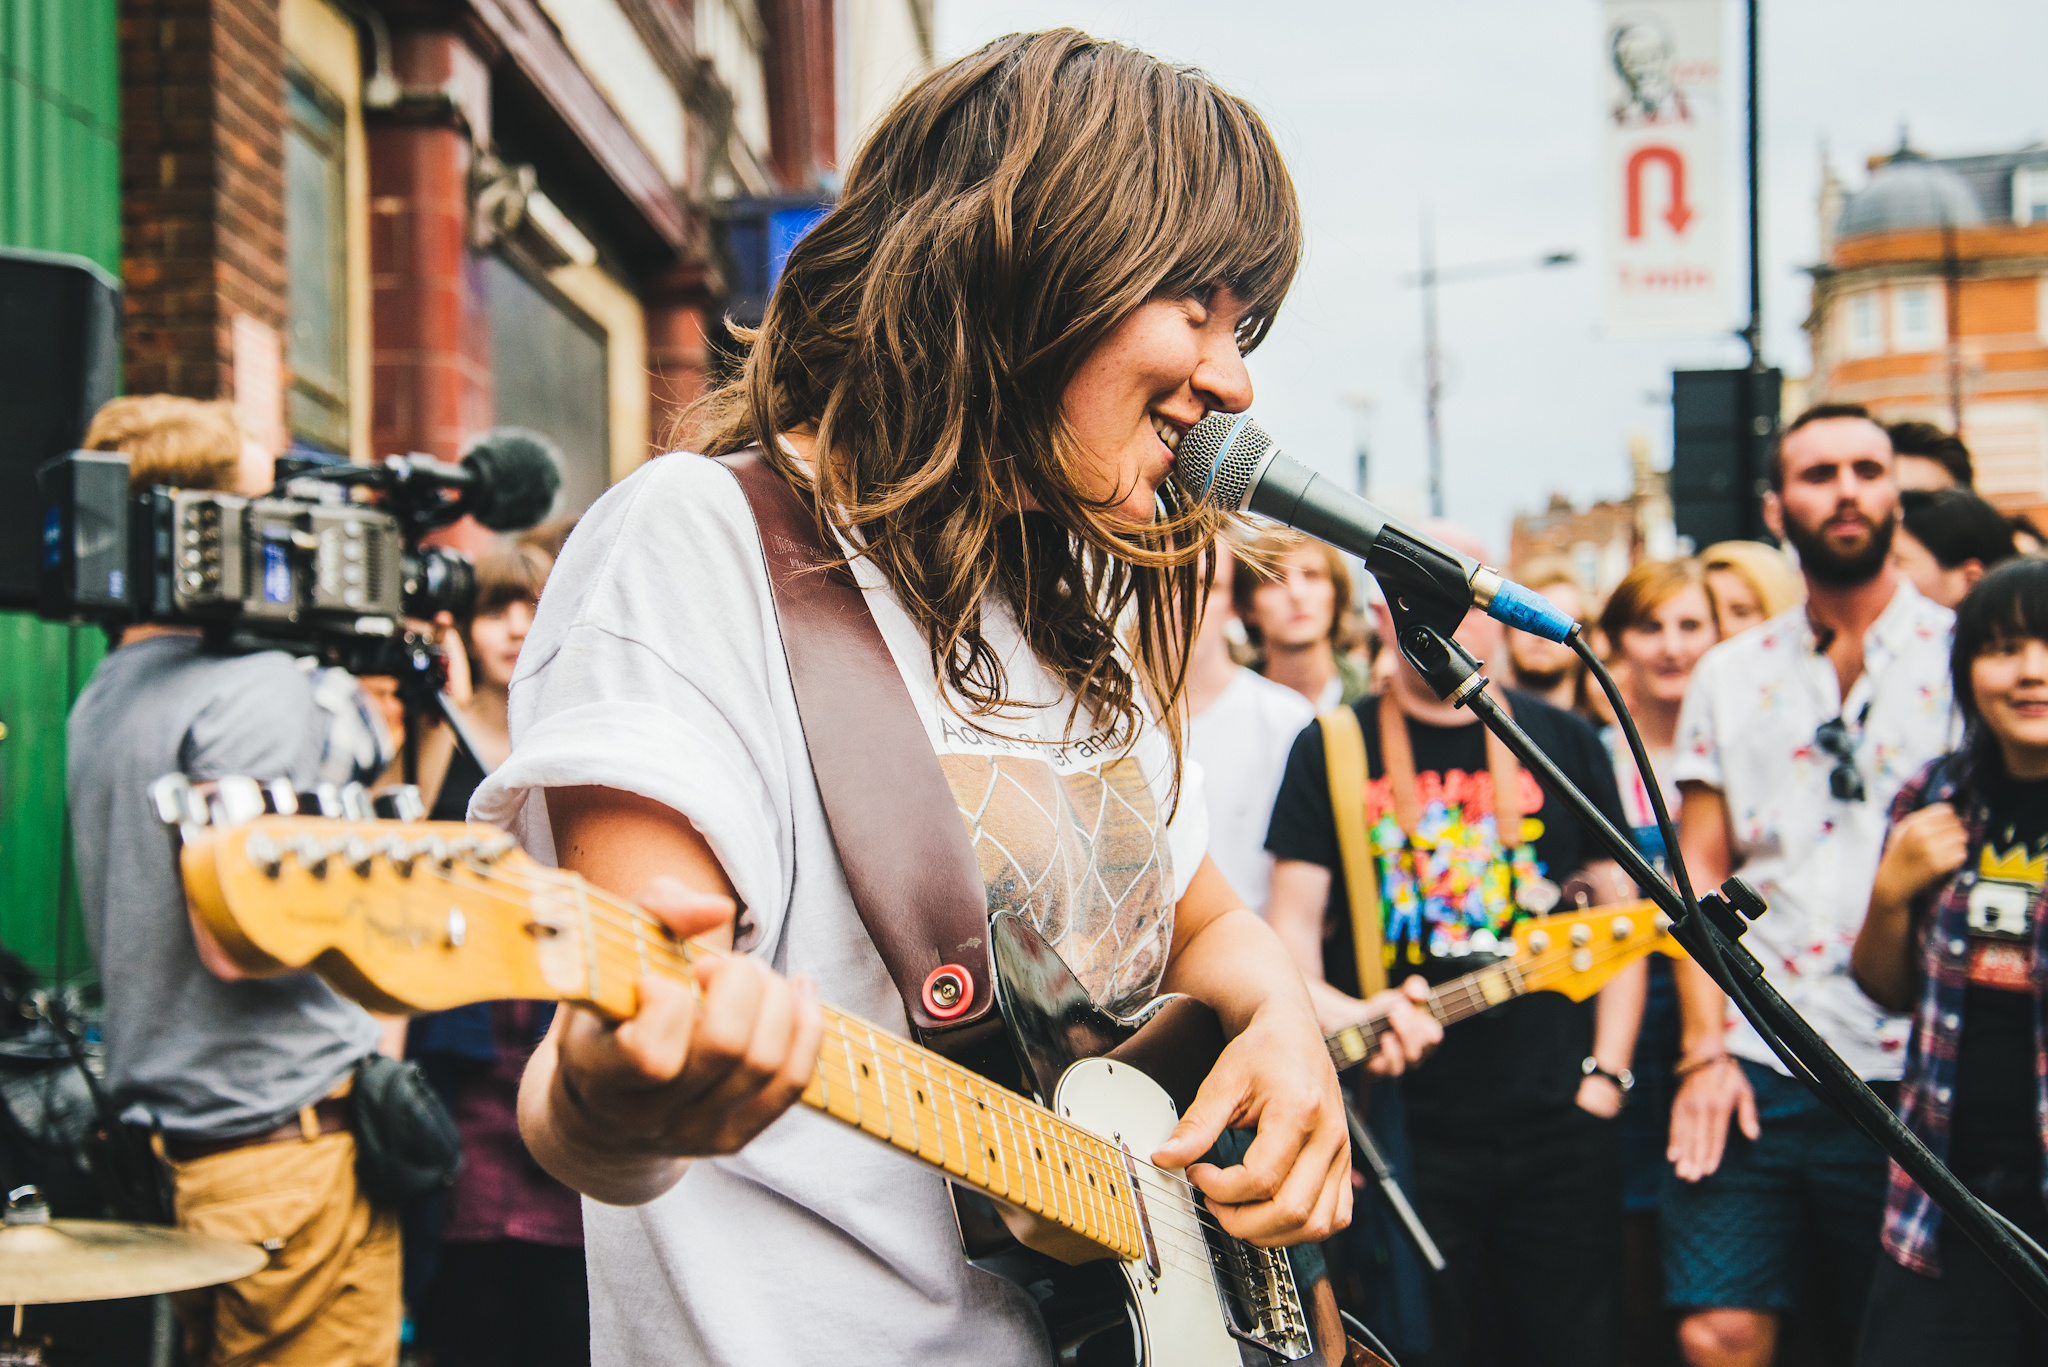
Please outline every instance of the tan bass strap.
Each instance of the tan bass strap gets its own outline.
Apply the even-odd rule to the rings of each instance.
[[[1350,916],[1360,995],[1365,998],[1387,987],[1387,975],[1382,942],[1382,918],[1376,866],[1365,821],[1365,791],[1367,780],[1367,755],[1363,734],[1354,709],[1341,706],[1317,715],[1324,746],[1330,796]]]
[[[911,696],[851,572],[825,552],[812,510],[754,449],[719,458],[738,480],[757,525],[806,746],[826,816],[855,906],[906,1007],[910,1022],[921,1031],[949,1030],[984,1019],[994,1004],[988,946],[988,918],[984,882],[960,811]]]

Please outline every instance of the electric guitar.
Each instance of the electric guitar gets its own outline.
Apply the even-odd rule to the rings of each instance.
[[[1213,1013],[1189,997],[1160,997],[1129,1019],[1104,1014],[1029,923],[1007,912],[991,918],[992,970],[1002,1025],[972,1068],[827,1006],[819,1065],[800,1101],[921,1161],[952,1181],[969,1258],[1026,1286],[1038,1301],[1060,1362],[1230,1367],[1307,1360],[1321,1348],[1286,1255],[1225,1235],[1180,1173],[1145,1160],[1166,1139],[1224,1042]],[[256,814],[291,797],[244,780],[222,780],[225,800],[212,803],[168,778],[152,792],[160,812],[183,828],[182,871],[195,920],[240,971],[263,976],[310,968],[371,1010],[411,1014],[502,998],[553,999],[585,1005],[617,1020],[636,1011],[636,979],[649,972],[686,979],[694,959],[719,952],[675,937],[649,914],[569,873],[537,865],[507,836],[487,826]],[[994,1201],[1020,1207],[1076,1239],[1060,1261],[1023,1249],[1004,1228]],[[1371,1355],[1338,1339],[1328,1362],[1378,1362]]]
[[[1557,991],[1578,1002],[1600,990],[1620,970],[1654,950],[1679,959],[1686,955],[1668,932],[1669,919],[1649,900],[1551,915],[1522,921],[1513,928],[1515,954],[1438,985],[1420,1005],[1447,1027],[1521,995],[1538,991]],[[1373,1058],[1390,1026],[1383,1014],[1330,1034],[1326,1041],[1334,1065],[1340,1072]]]

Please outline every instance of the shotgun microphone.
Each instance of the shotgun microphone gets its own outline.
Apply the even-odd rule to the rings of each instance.
[[[1273,519],[1360,557],[1391,598],[1421,595],[1467,610],[1476,607],[1509,626],[1561,643],[1568,640],[1577,623],[1544,597],[1508,579],[1495,570],[1401,524],[1373,505],[1287,456],[1249,415],[1213,412],[1192,426],[1177,445],[1171,479],[1184,495],[1196,501],[1211,501],[1226,511],[1244,511]]]

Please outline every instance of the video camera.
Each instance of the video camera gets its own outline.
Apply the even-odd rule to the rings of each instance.
[[[359,674],[412,674],[426,667],[421,643],[406,639],[404,620],[467,613],[476,593],[473,567],[459,552],[420,545],[425,534],[469,514],[494,531],[520,531],[549,515],[560,486],[560,471],[545,439],[519,429],[494,429],[476,440],[455,465],[420,455],[395,456],[374,467],[289,458],[277,461],[277,491],[262,498],[161,486],[130,492],[128,456],[117,452],[71,450],[43,464],[36,473],[44,511],[38,613],[53,620],[91,619],[113,628],[142,622],[198,625],[212,644],[225,649],[281,648],[321,657]]]

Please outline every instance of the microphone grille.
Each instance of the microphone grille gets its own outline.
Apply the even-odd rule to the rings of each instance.
[[[1187,431],[1176,448],[1173,479],[1182,492],[1195,501],[1209,500],[1225,511],[1238,511],[1244,506],[1262,459],[1274,445],[1269,435],[1246,415],[1217,412],[1207,415]]]

